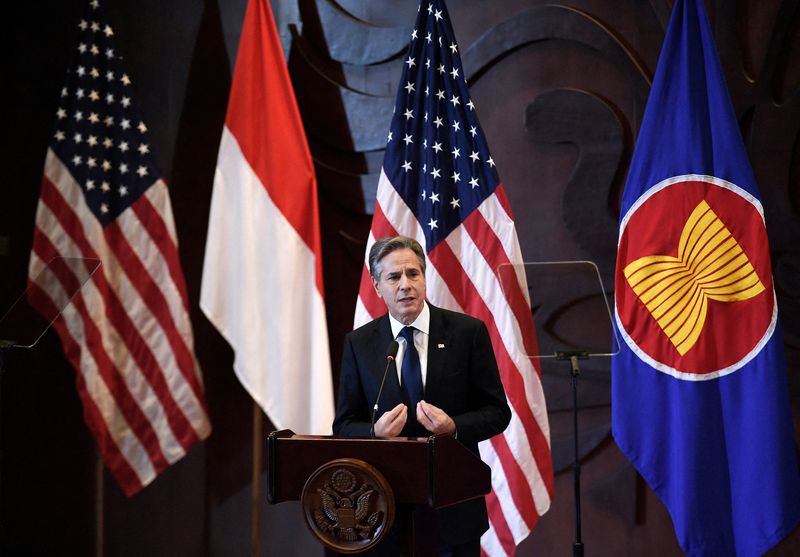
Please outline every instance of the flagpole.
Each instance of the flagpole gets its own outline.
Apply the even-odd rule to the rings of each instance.
[[[263,461],[263,421],[261,407],[253,400],[253,437],[252,441],[253,447],[252,480],[252,496],[251,507],[252,511],[251,532],[252,557],[259,557],[261,541],[260,536],[261,502],[261,473]]]
[[[95,557],[103,557],[104,553],[104,466],[100,452],[95,450],[96,457],[95,462],[95,525],[96,529],[95,536]]]
[[[6,351],[11,349],[12,343],[7,340],[0,339],[0,418],[2,415],[2,389]],[[0,536],[5,540],[5,532],[3,526],[3,520],[5,517],[5,507],[1,492],[0,495]],[[0,445],[0,486],[1,488],[3,478],[2,473],[4,465],[3,458],[3,447],[1,442]],[[0,432],[2,432],[2,419],[0,419]]]

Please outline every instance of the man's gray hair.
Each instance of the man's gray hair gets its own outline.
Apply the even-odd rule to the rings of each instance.
[[[369,269],[371,277],[376,281],[380,281],[380,262],[385,256],[394,251],[400,249],[409,249],[413,251],[418,258],[423,275],[425,274],[426,266],[425,254],[421,245],[413,238],[401,236],[382,238],[375,242],[371,248],[369,254]]]

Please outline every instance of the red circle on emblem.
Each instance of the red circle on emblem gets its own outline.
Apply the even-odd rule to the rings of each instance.
[[[773,321],[774,297],[767,236],[761,213],[748,194],[733,184],[711,177],[687,176],[665,181],[644,194],[626,216],[620,238],[615,283],[617,315],[626,341],[662,367],[686,374],[707,375],[734,366],[748,356],[764,338]]]

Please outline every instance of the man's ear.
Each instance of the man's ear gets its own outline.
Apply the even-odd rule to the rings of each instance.
[[[377,282],[374,278],[372,281],[377,295],[378,295],[379,298],[382,297],[380,292],[378,288],[378,280]]]

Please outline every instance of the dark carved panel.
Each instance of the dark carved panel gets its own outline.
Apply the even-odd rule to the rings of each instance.
[[[94,446],[82,420],[71,371],[54,336],[47,336],[37,353],[11,355],[1,385],[0,554],[90,554],[102,533],[107,555],[248,553],[250,549],[252,416],[249,399],[233,374],[231,350],[197,309],[208,210],[219,138],[246,0],[109,2],[117,34],[153,139],[153,149],[170,186],[192,312],[198,357],[204,370],[214,434],[133,500],[125,499],[110,480],[99,491],[93,474]],[[614,266],[618,204],[672,6],[671,0],[580,0],[556,5],[542,0],[450,0],[449,8],[477,110],[515,215],[524,258],[531,261],[588,259],[596,261],[609,289]],[[318,176],[327,309],[335,380],[344,333],[350,330],[392,106],[417,5],[413,0],[272,0]],[[796,0],[705,1],[740,125],[764,202],[786,349],[796,434],[800,429],[800,54],[800,2]],[[5,105],[4,200],[0,205],[0,312],[24,286],[39,180],[72,37],[70,25],[80,11],[80,1],[10,6],[11,69],[6,88],[14,101]],[[666,510],[620,453],[610,436],[610,365],[605,359],[583,363],[579,391],[583,481],[583,537],[590,555],[680,555]],[[567,555],[573,536],[572,478],[569,470],[572,442],[568,366],[562,362],[543,366],[557,476],[555,502],[517,554]],[[317,549],[300,522],[300,508],[263,509],[261,554],[305,555]],[[586,326],[584,299],[549,312],[543,324],[557,336]],[[800,551],[800,534],[795,533],[770,555],[791,555]],[[102,494],[100,521],[93,505]]]
[[[514,211],[524,257],[532,261],[587,259],[597,262],[610,297],[615,258],[618,205],[672,3],[654,0],[648,3],[585,1],[561,5],[513,1],[491,4],[475,1],[451,2],[449,6],[476,107]],[[310,134],[326,210],[340,213],[324,215],[324,239],[327,277],[332,353],[338,356],[341,337],[349,330],[382,153],[382,145],[396,85],[386,90],[386,78],[396,84],[403,53],[391,39],[372,53],[371,62],[360,52],[347,53],[339,39],[323,40],[337,24],[355,50],[375,33],[358,3],[318,1],[314,12],[305,2],[304,16],[319,18],[297,38],[306,64],[291,66],[299,83],[328,81],[324,87],[333,97],[301,98],[301,110]],[[797,70],[788,53],[797,50],[797,2],[706,3],[757,178],[763,190],[790,363],[795,411],[800,405],[797,353],[798,248],[789,246],[798,236],[798,143]],[[679,555],[667,514],[616,449],[610,436],[610,361],[598,359],[583,365],[579,395],[584,487],[584,540],[607,555],[650,554]],[[566,363],[543,363],[557,479],[556,503],[521,550],[548,554],[567,549],[571,535],[571,394]],[[581,301],[548,315],[546,326],[555,331],[590,325],[593,319],[580,319]],[[411,16],[392,18],[392,2],[369,2],[371,13],[382,13],[381,33],[389,27],[406,32]],[[369,92],[375,96],[352,102],[352,98]],[[659,538],[657,551],[645,544]],[[782,190],[786,204],[775,198]],[[364,79],[355,86],[354,74]],[[343,11],[351,20],[342,24]]]

